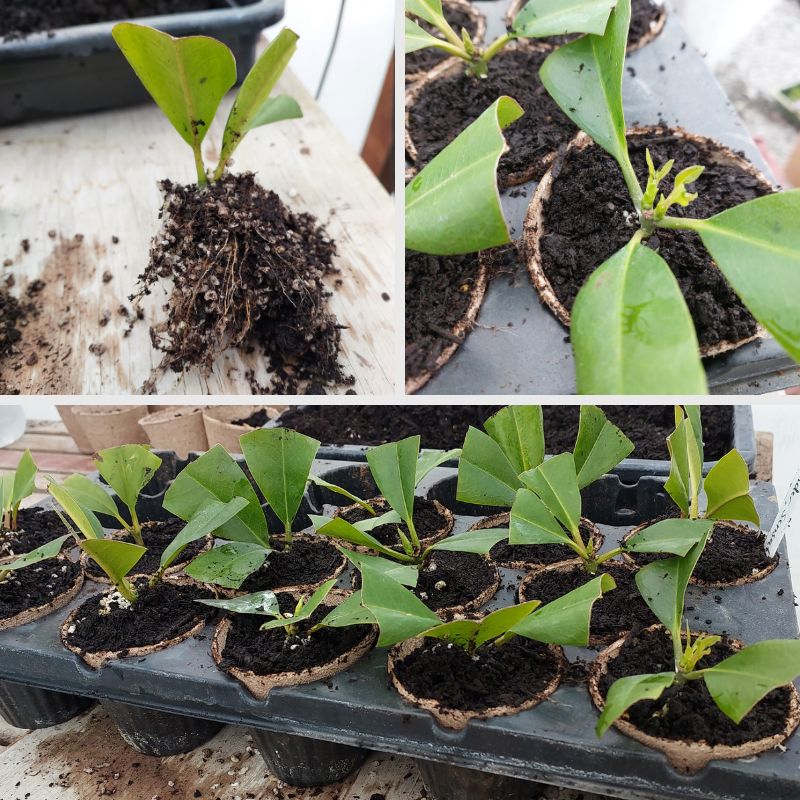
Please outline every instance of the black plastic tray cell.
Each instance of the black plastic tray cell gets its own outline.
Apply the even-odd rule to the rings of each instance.
[[[176,646],[142,659],[117,661],[96,672],[60,645],[58,627],[70,610],[100,588],[89,583],[71,606],[30,625],[0,633],[0,679],[82,696],[120,702],[160,711],[355,747],[398,754],[531,781],[640,800],[771,800],[800,797],[800,736],[788,740],[785,752],[773,751],[747,761],[715,762],[691,778],[675,772],[661,755],[612,730],[600,741],[593,731],[597,715],[585,688],[564,685],[539,707],[517,715],[473,722],[462,732],[444,731],[426,712],[409,705],[387,686],[386,652],[374,651],[347,672],[327,682],[274,690],[266,701],[256,701],[239,683],[218,671],[209,654],[210,629]],[[750,643],[770,638],[797,638],[798,626],[785,543],[780,546],[780,561],[774,572],[754,585],[709,591],[689,586],[687,605],[695,608],[689,622],[713,631],[725,631]],[[660,512],[664,478],[644,477],[635,484],[625,484],[615,475],[597,482],[602,496],[587,496],[586,508],[606,536],[605,548],[613,548],[631,527]],[[754,481],[753,495],[765,529],[770,528],[778,509],[773,486]],[[419,496],[441,495],[456,477],[453,468],[438,468],[427,476],[418,490]],[[503,569],[503,587],[489,607],[512,604],[520,572]],[[455,533],[468,529],[482,514],[457,507]],[[318,460],[313,467],[316,475],[327,475],[343,466],[342,462]],[[567,656],[592,659],[596,652],[570,648]],[[317,510],[330,513],[334,505],[324,504]],[[349,575],[341,575],[341,585],[348,585]]]
[[[574,363],[567,330],[540,301],[524,264],[520,263],[513,274],[496,278],[489,286],[476,325],[457,352],[419,393],[425,395],[457,395],[572,394],[576,392]],[[653,41],[627,58],[624,79],[624,100],[628,125],[649,125],[661,122],[720,140],[735,151],[743,151],[767,176],[770,172],[746,128],[667,1],[668,15],[664,31]],[[772,338],[766,338],[705,362],[711,392],[719,394],[751,394],[780,390],[800,383],[800,368]],[[521,235],[524,216],[536,185],[535,181],[502,192],[502,204],[515,240]],[[475,5],[487,18],[487,42],[504,32],[507,3],[476,0]]]
[[[0,41],[0,124],[5,125],[38,119],[119,108],[147,101],[149,96],[119,51],[111,35],[114,22],[110,21],[32,34],[21,40]],[[254,62],[256,43],[262,29],[278,22],[283,16],[284,0],[219,0],[219,8],[136,19],[137,23],[150,25],[174,36],[205,34],[219,39],[231,48],[237,63],[239,80],[243,79]]]

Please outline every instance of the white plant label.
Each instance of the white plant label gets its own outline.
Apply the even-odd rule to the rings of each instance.
[[[800,536],[800,488],[800,470],[790,484],[779,513],[771,529],[766,538],[765,546],[770,557],[774,556],[783,539],[791,532],[794,537]]]

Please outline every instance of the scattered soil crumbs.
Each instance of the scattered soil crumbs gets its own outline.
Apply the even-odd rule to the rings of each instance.
[[[139,279],[139,292],[130,298],[138,304],[160,279],[172,279],[173,287],[165,309],[168,320],[150,329],[153,347],[166,353],[159,367],[145,384],[144,391],[153,392],[157,378],[168,369],[179,372],[190,366],[209,372],[215,359],[229,347],[262,347],[274,375],[269,391],[279,394],[297,394],[308,384],[323,386],[354,384],[354,378],[345,374],[338,362],[342,327],[327,309],[328,292],[322,279],[338,272],[332,261],[337,249],[313,215],[292,213],[275,193],[258,186],[252,173],[229,175],[206,188],[162,182],[165,200],[162,210],[163,227],[152,243],[149,265]]]
[[[38,355],[35,362],[29,363],[34,353],[23,355],[21,348],[24,329],[28,324],[29,318],[39,316],[41,306],[33,299],[44,287],[44,283],[37,281],[30,283],[25,293],[25,298],[21,301],[11,294],[10,289],[15,283],[12,275],[5,280],[6,285],[0,288],[0,394],[20,394],[20,387],[15,385],[10,373],[21,368],[23,362],[31,366],[38,361]]]
[[[17,520],[17,530],[0,532],[0,557],[12,555],[21,555],[29,552],[67,533],[63,522],[54,510],[44,510],[35,507],[26,509],[20,509]],[[74,545],[74,541],[70,539],[65,542],[64,547],[68,549]]]
[[[0,619],[7,619],[25,611],[43,606],[51,602],[74,586],[80,572],[80,566],[66,559],[51,559],[15,571],[0,583]]]

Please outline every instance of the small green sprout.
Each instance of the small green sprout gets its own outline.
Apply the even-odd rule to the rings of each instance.
[[[38,469],[29,450],[26,448],[14,472],[0,477],[0,511],[2,515],[2,531],[16,531],[20,505],[23,500],[32,495],[35,489],[35,480]]]

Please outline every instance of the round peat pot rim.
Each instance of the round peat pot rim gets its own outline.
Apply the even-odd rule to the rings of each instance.
[[[546,234],[544,218],[547,205],[551,199],[553,183],[565,161],[574,150],[583,150],[596,146],[591,137],[581,131],[557,157],[537,186],[528,206],[523,224],[521,251],[533,284],[542,301],[565,327],[570,327],[571,314],[558,297],[543,267],[540,242]],[[626,137],[630,138],[639,135],[675,135],[714,150],[714,161],[738,167],[773,192],[774,188],[765,176],[751,163],[717,140],[689,132],[680,127],[654,126],[638,126],[627,129]],[[724,340],[713,345],[706,345],[699,348],[702,357],[707,358],[730,352],[766,336],[766,330],[758,323],[756,333],[738,340]]]
[[[706,588],[732,588],[758,582],[772,573],[777,567],[780,560],[777,553],[766,567],[750,575],[727,581],[705,581],[692,575],[689,580],[689,584]],[[718,526],[728,528],[744,535],[756,535],[762,531],[744,525],[727,520],[714,520],[714,529]],[[629,531],[623,538],[622,543],[625,544],[637,534],[656,523],[667,518],[661,517],[641,524]],[[622,556],[627,564],[638,570],[642,565],[638,564],[630,553],[623,551]]]
[[[178,644],[189,638],[198,634],[204,629],[207,623],[204,619],[200,619],[195,625],[172,638],[155,643],[113,651],[107,650],[89,652],[71,644],[68,640],[70,627],[77,618],[86,603],[93,599],[97,595],[93,595],[72,611],[63,622],[59,629],[60,638],[65,648],[78,656],[89,666],[93,669],[100,669],[109,662],[115,660],[147,656]],[[199,584],[190,578],[181,576],[174,576],[162,579],[164,583],[195,588],[200,586],[212,592],[214,597],[218,596],[217,588],[207,584]],[[113,588],[102,594],[109,595],[117,590]]]
[[[502,579],[497,565],[488,555],[472,554],[478,555],[491,572],[491,581],[481,593],[464,603],[453,606],[446,606],[436,609],[430,609],[438,616],[445,620],[460,618],[477,611],[489,602],[497,593],[501,587]],[[428,558],[446,553],[450,551],[432,551]]]
[[[487,517],[471,526],[468,531],[507,527],[510,521],[510,512],[503,512],[498,514]],[[525,560],[515,560],[509,561],[496,559],[489,554],[493,562],[502,567],[514,570],[535,570],[548,564],[539,561]],[[583,515],[580,519],[580,524],[591,531],[591,541],[597,551],[605,543],[605,537],[598,525]]]
[[[489,268],[485,254],[481,252],[476,255],[477,261],[477,271],[472,285],[470,289],[470,301],[464,313],[451,329],[452,335],[457,339],[461,338],[460,342],[452,341],[444,347],[437,357],[432,367],[424,370],[417,375],[406,377],[405,390],[407,394],[414,394],[427,384],[436,373],[451,359],[463,344],[467,336],[472,330],[486,295],[489,283]]]
[[[423,646],[426,642],[425,637],[415,637],[392,647],[388,656],[388,670],[392,685],[404,701],[429,712],[440,726],[451,730],[460,731],[466,728],[470,721],[474,719],[486,720],[494,717],[514,715],[533,708],[554,693],[560,684],[566,659],[562,647],[552,644],[545,645],[555,657],[557,662],[557,673],[546,686],[532,698],[515,706],[506,705],[490,707],[480,711],[469,711],[442,706],[440,702],[431,698],[422,698],[407,689],[397,675],[396,668],[398,663]]]
[[[667,9],[663,0],[651,0],[651,4],[659,8],[659,15],[650,25],[649,29],[636,40],[627,44],[626,54],[629,55],[644,47],[658,37],[663,31],[667,17]],[[508,28],[512,26],[517,15],[529,0],[513,0],[506,13],[506,21]],[[559,45],[541,40],[537,40],[550,50],[555,50]]]
[[[677,740],[649,735],[623,718],[617,719],[613,724],[620,732],[646,746],[664,753],[670,765],[678,771],[687,774],[694,774],[705,768],[713,760],[733,760],[751,757],[778,746],[793,733],[800,723],[800,695],[793,684],[786,684],[790,691],[790,705],[784,729],[781,733],[739,745],[710,745],[703,741]],[[599,683],[607,672],[609,662],[618,656],[628,637],[624,635],[600,653],[592,664],[589,674],[588,685],[590,696],[597,709],[602,712],[605,706],[605,699],[600,692]],[[735,650],[740,650],[745,645],[740,641],[729,637],[728,641]],[[659,624],[648,627],[645,632],[663,630],[663,626]]]
[[[439,514],[444,520],[442,526],[429,536],[420,540],[420,547],[424,549],[444,539],[452,532],[454,525],[454,518],[452,512],[436,499],[430,500],[426,498],[414,498],[426,500],[432,503]],[[326,537],[322,537],[330,541],[362,554],[374,554],[371,549],[362,545],[355,545],[344,540]],[[340,517],[346,513],[357,510],[361,507],[358,503],[337,508],[333,514],[334,518]],[[368,499],[366,502],[371,505],[383,502],[389,507],[385,499],[381,496]]]
[[[24,625],[42,618],[64,607],[76,597],[84,585],[84,574],[82,569],[78,568],[72,585],[63,592],[53,597],[49,602],[20,612],[10,617],[0,619],[0,631],[6,630]],[[59,561],[75,566],[75,562],[68,558],[65,553],[61,553],[52,560]],[[0,560],[0,564],[13,562],[19,556],[12,556]]]
[[[231,624],[231,616],[226,616],[216,625],[211,645],[211,655],[218,668],[240,682],[257,699],[263,701],[267,698],[272,689],[307,684],[330,678],[350,668],[373,649],[379,634],[378,626],[372,625],[362,641],[338,656],[332,661],[304,669],[300,672],[287,671],[265,675],[231,666],[223,669],[221,663]],[[346,600],[352,593],[345,590],[333,588],[324,601],[337,606]],[[303,591],[294,591],[290,593],[299,601]]]
[[[456,75],[461,70],[465,70],[465,62],[456,56],[444,60],[407,88],[405,94],[404,129],[404,142],[406,153],[413,166],[406,169],[405,177],[408,183],[419,171],[418,158],[418,151],[411,134],[411,111],[423,90],[436,80]],[[542,158],[540,163],[534,163],[521,172],[512,173],[497,181],[501,190],[524,184],[533,179],[535,175],[541,171],[541,167],[545,168],[556,158],[557,152],[553,151]],[[545,47],[537,40],[514,40],[501,51],[508,52],[514,50],[522,50],[530,52],[548,53],[550,48]],[[507,142],[503,153],[508,152],[509,148]]]
[[[466,13],[475,24],[476,29],[475,34],[471,37],[474,44],[482,45],[486,30],[486,17],[473,4],[470,0],[443,0],[443,6],[445,6],[445,17],[447,14],[447,7],[453,7]],[[426,74],[426,70],[419,70],[415,72],[405,73],[405,82],[409,84],[413,83],[423,78]],[[452,60],[446,57],[442,60]]]
[[[214,545],[214,537],[209,534],[204,537],[205,543],[202,549],[194,556],[184,561],[179,559],[163,573],[165,577],[177,575],[196,557],[209,551]],[[95,583],[105,585],[111,585],[111,581],[105,574],[95,575],[89,572],[87,566],[90,560],[89,554],[82,550],[79,560],[80,565],[87,579]],[[123,539],[129,532],[123,529],[118,529],[105,535],[105,539]],[[143,530],[155,527],[169,522],[169,520],[152,520],[140,524]],[[131,579],[150,578],[151,573],[133,572],[126,577]],[[185,577],[197,585],[203,585],[199,582],[186,576]]]

